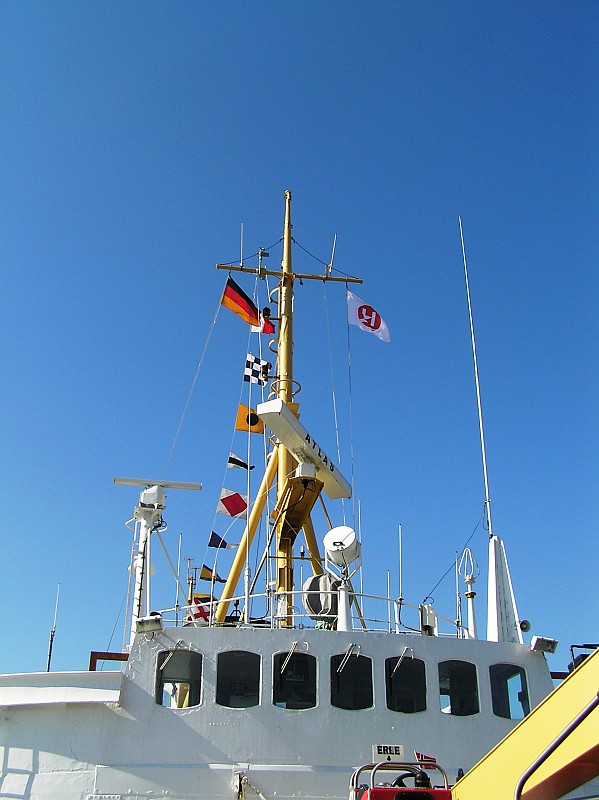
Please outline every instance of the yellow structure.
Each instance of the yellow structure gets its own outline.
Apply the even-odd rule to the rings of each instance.
[[[456,784],[452,791],[452,799],[460,800],[514,800],[515,790],[521,778],[528,769],[586,708],[587,715],[530,777],[522,787],[522,800],[555,800],[599,775],[599,707],[589,711],[589,703],[598,703],[599,679],[599,649],[576,669],[527,717]]]
[[[321,561],[310,513],[323,488],[320,481],[311,481],[309,493],[305,491],[305,480],[301,481],[303,491],[298,493],[294,475],[297,463],[292,453],[281,443],[277,443],[267,467],[233,563],[214,616],[214,621],[219,624],[224,622],[231,599],[234,595],[271,487],[276,484],[277,490],[276,511],[273,523],[276,535],[276,593],[285,600],[286,614],[281,623],[283,627],[293,625],[293,592],[295,588],[293,570],[295,540],[299,531],[303,530],[314,575],[322,572]],[[262,278],[273,276],[279,280],[277,288],[272,294],[278,297],[277,370],[277,374],[271,384],[269,396],[277,396],[297,417],[299,405],[294,399],[300,387],[294,379],[293,366],[293,289],[295,280],[317,280],[323,282],[362,283],[362,278],[330,276],[331,264],[326,267],[324,275],[294,273],[292,269],[292,250],[291,193],[288,189],[285,193],[285,215],[281,269],[269,270],[260,265],[258,269],[229,265],[217,264],[217,269],[255,274]]]

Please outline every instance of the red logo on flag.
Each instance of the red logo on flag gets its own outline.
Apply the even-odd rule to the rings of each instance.
[[[357,315],[360,323],[374,332],[380,328],[381,324],[381,317],[372,306],[365,304],[358,306]]]

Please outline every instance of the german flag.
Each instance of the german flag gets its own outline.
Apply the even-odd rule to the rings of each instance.
[[[230,310],[249,324],[257,327],[260,323],[260,316],[257,308],[251,299],[236,283],[229,275],[221,301],[221,304]]]

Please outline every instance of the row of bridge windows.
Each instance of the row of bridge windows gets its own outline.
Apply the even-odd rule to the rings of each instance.
[[[176,649],[159,653],[157,666],[156,703],[169,707],[185,708],[201,704],[202,655],[195,651]],[[219,653],[217,657],[216,688],[216,704],[230,708],[247,708],[260,704],[261,657],[254,652],[234,650]],[[315,707],[317,703],[317,661],[315,655],[293,652],[275,654],[273,664],[272,704],[280,708],[301,710]],[[374,704],[372,658],[352,652],[351,647],[347,653],[330,656],[330,702],[332,706],[349,710],[370,709]],[[425,711],[427,707],[426,663],[418,658],[398,656],[385,659],[386,707],[394,712],[411,713]],[[480,712],[477,671],[475,664],[459,660],[446,660],[438,664],[439,704],[441,712],[456,716],[468,716]],[[526,676],[522,667],[509,664],[490,665],[489,674],[493,711],[495,715],[509,719],[522,719],[530,710]]]

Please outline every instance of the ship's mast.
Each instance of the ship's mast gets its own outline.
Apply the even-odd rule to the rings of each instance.
[[[282,274],[279,297],[279,313],[278,368],[278,397],[290,407],[293,402],[293,282],[291,242],[291,190],[285,190],[285,217],[283,243]],[[277,525],[276,538],[276,590],[279,597],[287,598],[285,618],[291,614],[292,599],[290,594],[293,590],[293,543],[282,514]],[[291,453],[283,446],[278,447],[277,497],[282,497],[288,478],[294,470],[296,463]]]
[[[293,546],[299,530],[303,529],[314,574],[321,571],[321,562],[310,512],[322,486],[322,481],[295,477],[297,462],[291,451],[279,439],[275,446],[257,493],[213,619],[214,623],[221,624],[225,621],[227,610],[241,576],[246,555],[251,545],[270,490],[276,478],[277,498],[271,517],[274,521],[276,570],[277,615],[282,626],[293,626]],[[247,268],[242,263],[238,266],[217,264],[217,269],[256,274],[263,278],[268,275],[278,278],[278,307],[277,374],[272,385],[272,391],[295,420],[298,416],[298,405],[293,398],[297,387],[293,375],[293,289],[295,279],[329,281],[346,283],[362,283],[362,279],[349,277],[334,277],[330,275],[330,264],[323,275],[294,273],[292,267],[292,254],[291,191],[285,193],[285,215],[281,269],[277,270]],[[307,492],[306,482],[313,484]]]

